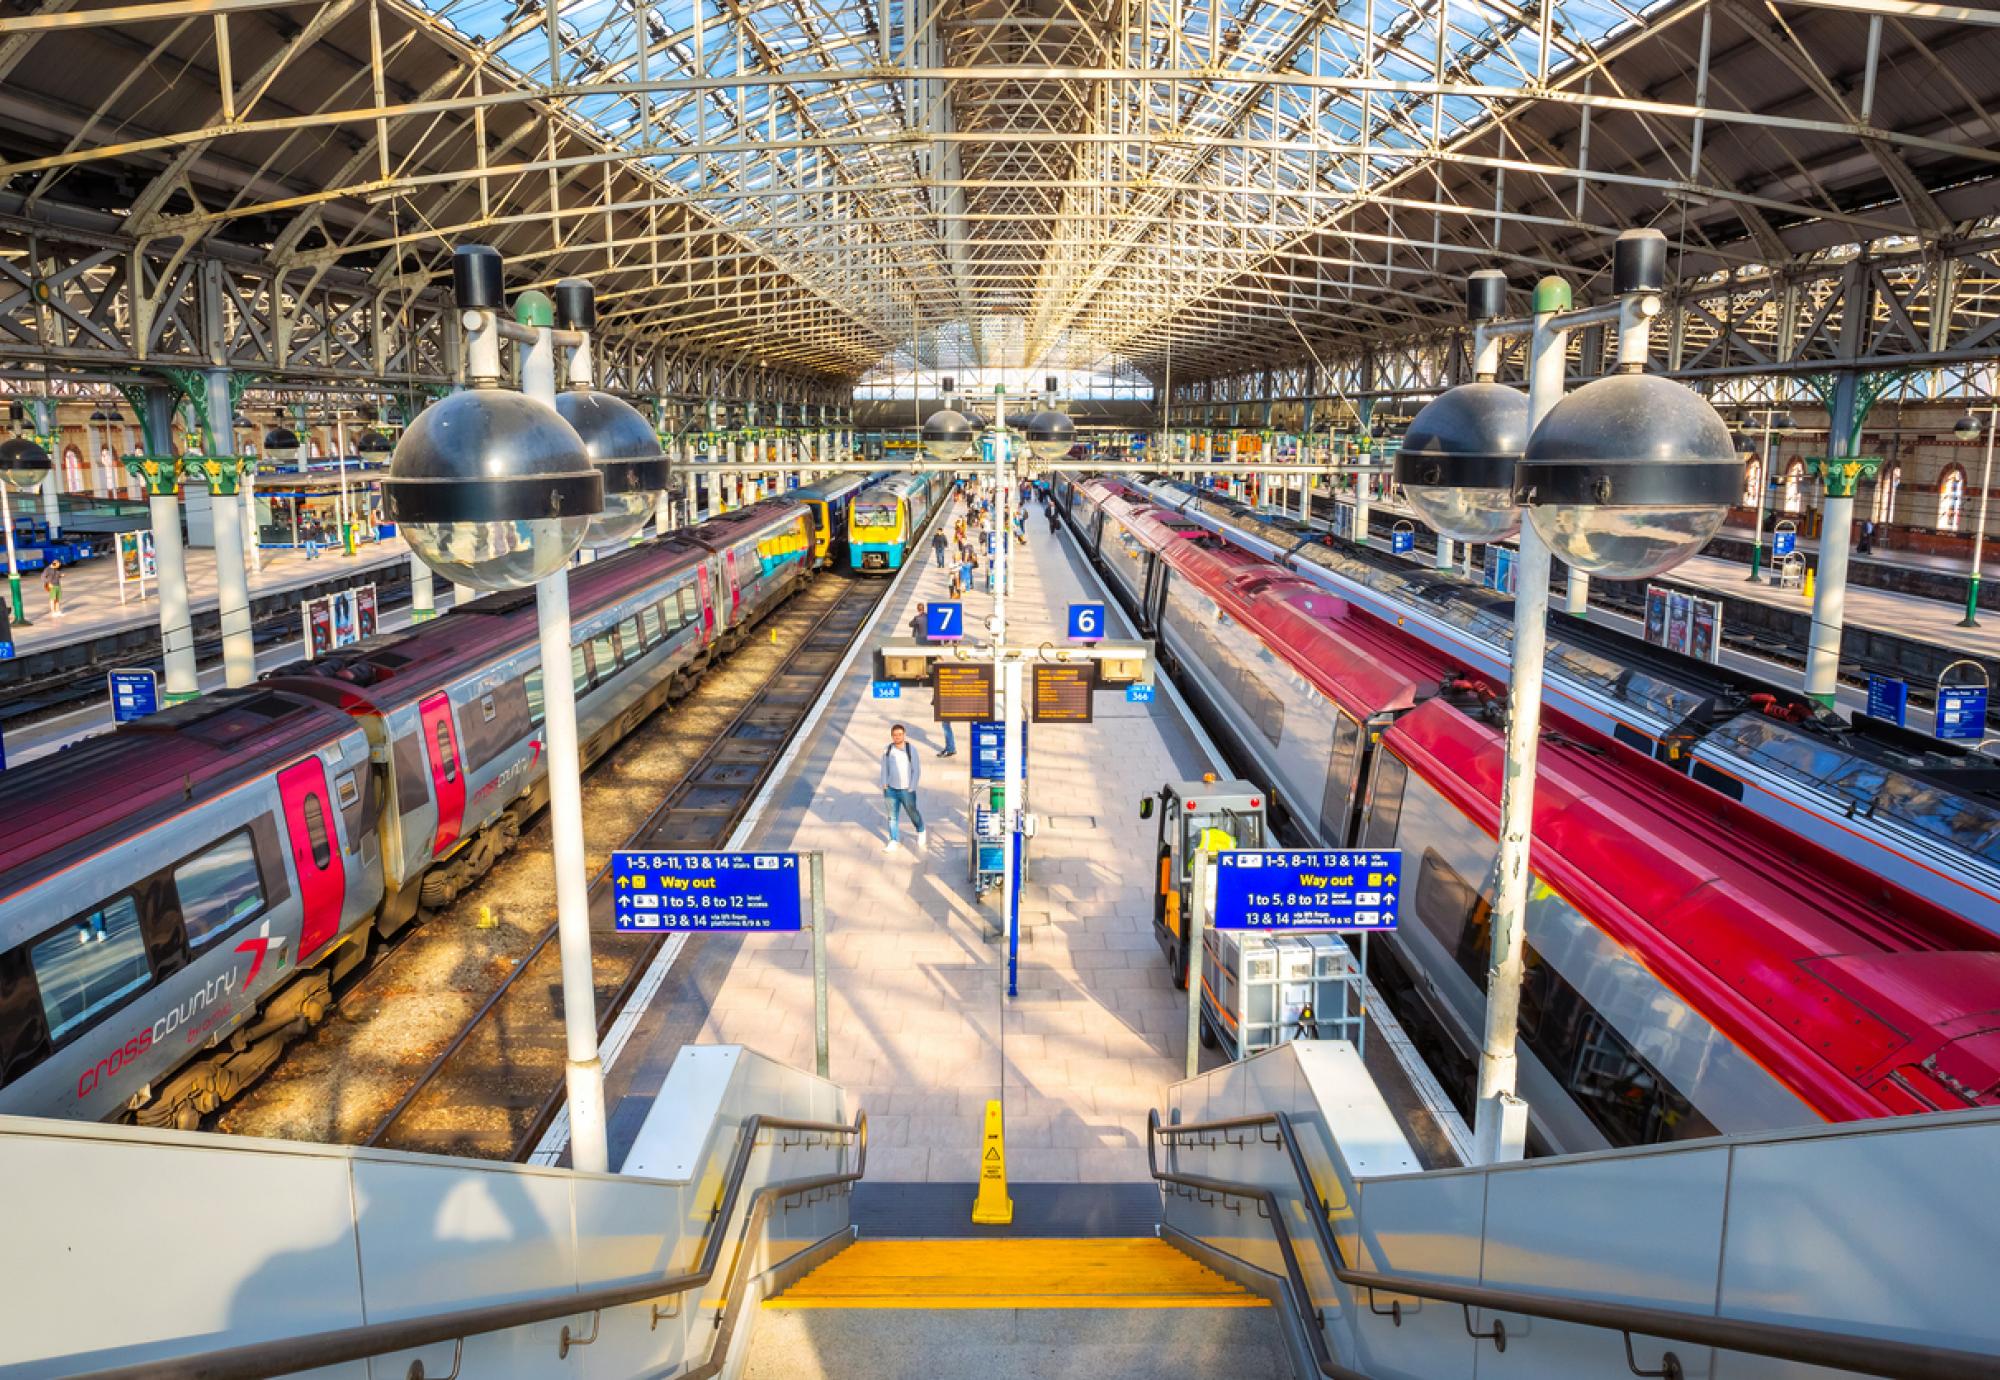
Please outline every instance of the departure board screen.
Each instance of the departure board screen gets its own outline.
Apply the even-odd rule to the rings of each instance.
[[[1077,664],[1033,664],[1030,668],[1032,673],[1031,718],[1038,722],[1092,723],[1096,662]]]
[[[995,714],[994,672],[991,664],[948,662],[938,662],[933,666],[934,718],[939,721],[966,722],[993,719]]]

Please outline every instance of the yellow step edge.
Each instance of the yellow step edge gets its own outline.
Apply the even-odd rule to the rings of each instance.
[[[792,1308],[1148,1308],[1265,1307],[1266,1302],[1157,1238],[1033,1238],[869,1241],[855,1242],[764,1306]]]

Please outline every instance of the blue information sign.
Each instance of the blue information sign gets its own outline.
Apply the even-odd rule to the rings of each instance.
[[[1155,688],[1152,683],[1136,683],[1126,686],[1125,695],[1126,702],[1146,704],[1154,702]]]
[[[1217,890],[1214,923],[1218,929],[1289,931],[1347,931],[1396,929],[1402,867],[1401,849],[1317,851],[1221,851],[1217,856]]]
[[[621,931],[680,932],[797,931],[802,928],[799,857],[790,853],[668,852],[621,850],[611,854],[615,928]]]
[[[1935,734],[1938,739],[1979,741],[1984,739],[1988,704],[1988,688],[1983,686],[1945,686],[1938,689]]]
[[[1071,603],[1068,607],[1068,638],[1073,641],[1094,641],[1102,639],[1105,633],[1105,605],[1101,603]]]
[[[1412,553],[1414,549],[1414,531],[1406,529],[1392,530],[1392,552],[1399,555]]]
[[[1867,713],[1872,717],[1889,721],[1900,727],[1907,725],[1908,685],[1906,681],[1880,676],[1871,676],[1868,683]]]
[[[965,634],[962,605],[955,602],[930,602],[925,607],[925,628],[928,641],[941,642],[962,640]]]
[[[15,657],[16,653],[15,643],[10,639],[0,639],[0,659],[11,659]]]
[[[1773,554],[1780,558],[1795,554],[1797,537],[1796,531],[1789,529],[1781,529],[1773,532]]]
[[[148,669],[111,670],[108,674],[109,691],[114,723],[123,723],[147,716],[159,710],[158,685],[156,674]]]
[[[971,723],[972,753],[970,767],[972,780],[1003,781],[1004,745],[1004,723],[997,720],[981,720]],[[1027,723],[1020,724],[1019,746],[1023,777],[1026,773],[1028,747]]]
[[[872,698],[880,700],[897,699],[901,698],[901,683],[891,680],[879,680],[871,682],[871,690]]]

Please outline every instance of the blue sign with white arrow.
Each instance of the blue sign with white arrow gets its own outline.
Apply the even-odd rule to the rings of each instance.
[[[1217,887],[1214,922],[1218,929],[1277,931],[1363,931],[1396,929],[1402,869],[1401,849],[1292,851],[1227,850],[1217,854]]]
[[[677,852],[622,850],[612,853],[611,864],[615,928],[620,931],[687,932],[799,931],[802,927],[799,856],[791,853]]]

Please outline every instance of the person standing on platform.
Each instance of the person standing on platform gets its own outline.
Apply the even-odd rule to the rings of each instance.
[[[940,528],[934,534],[932,541],[934,553],[934,563],[936,568],[943,568],[947,549],[947,538],[944,529]]]
[[[1058,510],[1052,505],[1045,505],[1045,514],[1051,536],[1059,534],[1059,521]]]
[[[908,741],[905,725],[899,723],[892,725],[889,744],[882,756],[880,766],[880,783],[885,795],[888,813],[888,837],[883,846],[883,852],[894,852],[899,842],[898,811],[907,812],[916,831],[916,843],[919,854],[924,851],[927,841],[925,825],[917,804],[916,795],[920,780],[920,758]]]
[[[50,559],[45,568],[43,578],[45,592],[48,602],[51,618],[58,621],[63,617],[61,606],[62,590],[62,567],[59,559]]]

